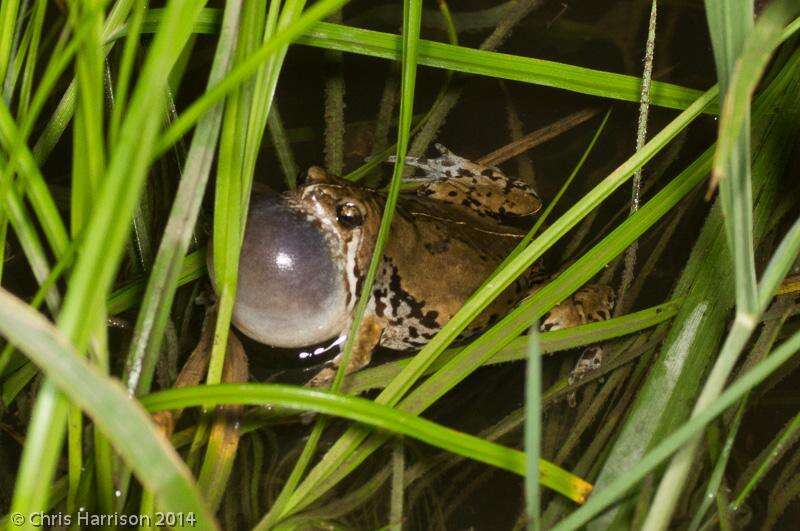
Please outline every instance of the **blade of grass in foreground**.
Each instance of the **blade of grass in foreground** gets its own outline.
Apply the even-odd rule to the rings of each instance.
[[[210,407],[235,404],[250,405],[278,405],[302,411],[307,410],[338,416],[376,427],[390,432],[409,436],[442,449],[510,471],[523,477],[526,465],[523,452],[496,444],[440,425],[426,419],[360,398],[336,394],[329,391],[281,384],[218,384],[165,390],[141,398],[142,405],[151,412],[197,406]],[[592,485],[546,461],[539,461],[542,484],[578,502],[583,502]]]
[[[73,10],[76,27],[88,27],[86,37],[81,40],[75,62],[78,102],[73,123],[73,136],[71,178],[70,226],[73,238],[80,234],[90,216],[101,180],[105,172],[106,158],[104,136],[104,82],[103,75],[104,59],[102,38],[103,10],[98,2],[83,2]],[[83,415],[75,404],[70,404],[68,415],[67,442],[68,458],[68,489],[66,509],[72,513],[77,509],[78,490],[84,471]],[[96,479],[99,511],[106,513],[113,512],[113,488],[110,458],[107,441],[96,433],[94,448],[96,467]],[[105,332],[101,326],[95,336],[95,346],[93,350],[100,366],[108,370],[108,356]],[[103,301],[99,312],[101,316],[106,312]]]
[[[420,44],[420,64],[464,73],[484,75],[556,88],[591,95],[638,103],[641,80],[636,77],[606,72],[550,61],[496,52],[478,50],[431,41],[423,40]],[[298,39],[298,43],[329,49],[334,49],[393,60],[398,60],[398,36],[374,31],[327,23],[319,23]],[[652,86],[652,105],[685,110],[702,92],[666,83],[654,82]],[[713,112],[713,108],[708,108],[704,112]]]
[[[214,108],[204,116],[195,131],[167,224],[164,231],[157,255],[147,281],[147,286],[137,320],[126,365],[126,384],[129,390],[142,394],[149,391],[154,369],[182,266],[199,211],[211,168],[220,128],[222,109],[221,105]],[[208,83],[213,86],[229,68],[235,46],[241,0],[226,3],[225,14]],[[113,294],[109,301],[109,313],[117,313]]]
[[[52,381],[89,415],[131,467],[144,486],[156,493],[164,510],[196,514],[198,529],[216,529],[214,517],[205,506],[187,468],[166,439],[158,433],[148,414],[136,402],[131,400],[123,387],[81,358],[65,336],[40,314],[6,291],[0,289],[0,333],[30,357]]]
[[[540,334],[540,348],[543,355],[588,345],[634,333],[656,325],[673,317],[679,306],[679,301],[671,301],[657,306],[608,320]],[[348,394],[359,394],[367,390],[385,387],[411,360],[401,359],[365,369],[348,376],[345,381],[344,388]],[[484,363],[488,365],[527,359],[528,337],[518,337],[501,349]],[[463,349],[447,349],[424,373],[429,375],[441,368]]]
[[[540,508],[540,494],[538,484],[538,469],[537,464],[540,458],[541,448],[541,412],[542,408],[541,399],[542,386],[541,379],[541,352],[538,332],[535,326],[530,329],[528,336],[528,350],[526,384],[525,396],[526,400],[525,441],[526,463],[525,490],[527,526],[528,531],[537,531],[541,529]]]
[[[700,440],[699,435],[691,441],[676,455],[662,478],[646,523],[653,529],[665,529],[668,524],[680,493],[679,485],[684,484]],[[699,415],[718,399],[719,394],[733,367],[735,361],[757,325],[757,321],[748,327],[737,320],[731,329],[722,348],[717,362],[703,389],[692,413],[693,418]],[[799,217],[781,243],[766,268],[756,296],[765,302],[756,308],[754,318],[757,319],[766,309],[767,303],[793,264],[800,250],[800,219]]]
[[[0,6],[0,92],[2,92],[4,87],[8,68],[12,60],[12,52],[15,33],[14,29],[18,19],[17,14],[19,7],[19,0],[4,0]]]
[[[217,292],[217,315],[206,380],[210,384],[222,382],[224,367],[229,365],[228,356],[240,353],[239,349],[229,352],[229,346],[236,344],[229,336],[230,323],[237,287],[239,260],[247,215],[255,165],[272,100],[286,53],[287,46],[276,48],[268,62],[263,63],[253,78],[248,80],[229,96],[226,102],[220,139],[214,202],[213,236],[212,243],[215,287]],[[273,40],[276,32],[292,25],[305,7],[305,0],[288,0],[279,12],[280,4],[274,2],[268,7],[265,0],[246,2],[243,6],[233,67],[243,61],[264,42]],[[215,511],[218,506],[227,483],[235,455],[227,446],[223,438],[209,437],[197,483]],[[192,446],[198,449],[204,441],[197,436]],[[213,422],[218,426],[225,424],[221,418]],[[238,437],[231,438],[232,444],[238,444]],[[221,462],[223,454],[228,462]]]
[[[597,480],[598,492],[625,473],[657,442],[682,424],[690,414],[693,401],[687,398],[697,394],[722,341],[734,302],[732,274],[721,212],[718,203],[710,211],[674,291],[684,302],[673,322],[662,346],[653,359],[652,366],[629,411],[620,432],[603,464]],[[797,133],[797,117],[796,94],[800,71],[800,54],[795,52],[759,96],[754,107],[754,131],[758,133],[754,151],[753,182],[756,201],[754,234],[758,243],[776,227],[775,207],[780,203],[777,185],[790,159],[792,142]],[[608,511],[589,525],[590,530],[605,529],[614,525],[611,521],[618,519],[617,525],[625,526],[631,506],[626,501]]]

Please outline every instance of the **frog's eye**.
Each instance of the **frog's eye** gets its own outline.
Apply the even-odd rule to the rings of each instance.
[[[337,220],[344,228],[351,229],[359,226],[363,224],[363,215],[358,206],[351,202],[346,202],[338,205],[336,210]]]

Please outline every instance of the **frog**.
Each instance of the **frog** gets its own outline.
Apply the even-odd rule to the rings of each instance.
[[[542,207],[542,200],[527,182],[509,177],[497,167],[488,167],[457,155],[436,143],[437,157],[405,157],[405,165],[419,172],[405,179],[414,188],[399,195],[390,229],[346,369],[348,374],[368,365],[376,348],[402,352],[420,351],[459,310],[525,236],[530,221]],[[340,345],[353,322],[355,310],[374,251],[387,196],[385,191],[352,183],[315,165],[298,178],[299,186],[277,197],[253,197],[240,256],[239,286],[231,320],[240,331],[259,342],[280,347],[295,348],[335,338]],[[540,329],[550,331],[608,318],[613,307],[613,290],[605,286],[588,284],[541,318]],[[539,262],[505,288],[464,330],[457,340],[466,340],[495,323],[548,280]],[[342,357],[341,352],[307,382],[312,386],[326,386],[332,381]]]

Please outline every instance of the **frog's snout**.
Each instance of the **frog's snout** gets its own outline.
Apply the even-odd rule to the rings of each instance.
[[[339,334],[347,325],[346,292],[342,272],[320,227],[304,214],[288,207],[278,195],[255,195],[251,201],[240,259],[237,295],[232,319],[237,328],[253,339],[269,345],[288,348],[304,346],[324,341]]]

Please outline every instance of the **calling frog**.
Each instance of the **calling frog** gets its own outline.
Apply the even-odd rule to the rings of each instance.
[[[365,312],[346,371],[351,373],[367,365],[378,346],[398,351],[418,351],[452,318],[524,236],[524,224],[540,210],[543,203],[529,184],[506,176],[502,171],[466,160],[437,144],[438,158],[407,157],[406,165],[422,170],[420,176],[407,179],[418,185],[413,192],[401,194]],[[385,192],[351,183],[318,167],[309,168],[298,187],[279,196],[256,195],[251,202],[240,261],[237,297],[232,319],[237,328],[253,339],[272,346],[295,348],[343,337],[348,332],[375,246],[386,198]],[[605,286],[587,285],[542,318],[541,330],[549,331],[608,318],[614,303],[613,290]],[[536,264],[505,289],[462,333],[462,338],[470,337],[496,322],[547,279]],[[315,375],[309,384],[320,386],[331,382],[339,361],[338,356]]]

